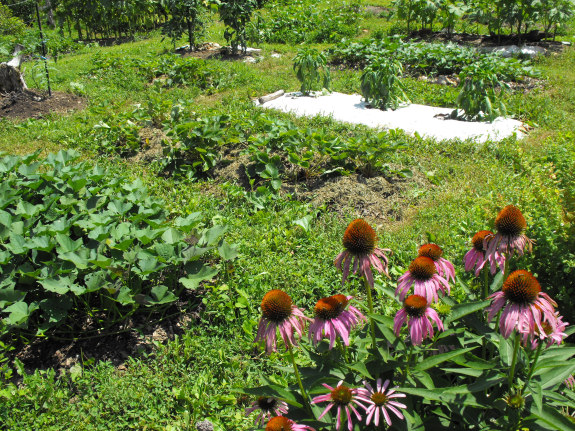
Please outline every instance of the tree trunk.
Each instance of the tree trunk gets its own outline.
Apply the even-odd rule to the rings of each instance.
[[[0,63],[0,93],[21,92],[27,89],[26,84],[21,74],[18,69],[5,63]]]
[[[50,27],[50,28],[54,29],[56,25],[55,23],[53,11],[51,3],[51,0],[45,0],[45,9],[47,16],[47,23]]]

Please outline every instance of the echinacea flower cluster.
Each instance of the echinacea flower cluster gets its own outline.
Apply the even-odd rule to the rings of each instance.
[[[360,422],[363,418],[357,408],[363,409],[367,415],[366,420],[366,425],[369,425],[373,419],[374,424],[378,427],[381,414],[390,427],[392,423],[388,410],[392,412],[400,419],[404,419],[403,415],[398,409],[405,409],[407,406],[394,400],[397,398],[402,398],[406,396],[405,394],[397,393],[395,388],[387,389],[391,381],[387,380],[382,384],[382,379],[377,379],[375,390],[368,382],[364,382],[365,388],[351,388],[345,385],[343,381],[338,382],[337,387],[332,387],[324,383],[323,386],[330,391],[326,394],[314,397],[312,403],[329,402],[318,419],[323,418],[334,406],[336,409],[335,413],[336,419],[336,430],[340,430],[342,425],[342,419],[346,419],[348,431],[353,431],[353,422],[356,418]]]
[[[442,257],[443,251],[438,245],[431,243],[421,245],[418,251],[418,257],[424,256],[432,259],[435,265],[438,275],[443,277],[448,283],[450,279],[455,282],[455,270],[453,264],[446,259]]]
[[[342,286],[343,286],[351,271],[365,277],[370,286],[374,286],[374,281],[371,266],[388,276],[388,256],[384,253],[388,253],[392,250],[386,249],[381,249],[376,247],[377,239],[374,229],[363,219],[356,219],[349,224],[343,236],[343,245],[345,250],[338,255],[334,262],[337,268],[343,271]]]

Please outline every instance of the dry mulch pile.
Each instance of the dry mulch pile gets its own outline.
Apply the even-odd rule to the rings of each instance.
[[[42,118],[52,113],[66,113],[73,110],[84,109],[87,103],[86,99],[76,95],[60,92],[53,92],[51,98],[46,94],[30,90],[26,90],[22,92],[14,92],[6,94],[0,94],[0,118],[22,119],[33,118]]]

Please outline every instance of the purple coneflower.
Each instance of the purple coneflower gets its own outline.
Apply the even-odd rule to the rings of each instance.
[[[564,382],[564,383],[569,389],[574,390],[575,388],[575,377],[572,375],[571,374]]]
[[[554,319],[549,320],[544,316],[541,325],[542,331],[536,326],[532,334],[527,327],[519,331],[521,333],[523,342],[526,346],[529,341],[531,341],[531,347],[534,351],[542,340],[547,340],[547,348],[554,344],[560,345],[567,336],[565,332],[564,332],[568,325],[568,322],[562,321],[563,317],[559,315],[559,312],[554,312]]]
[[[316,304],[314,309],[315,317],[309,328],[309,337],[315,346],[324,338],[329,338],[330,342],[329,349],[334,347],[337,335],[342,339],[345,345],[349,346],[349,336],[351,328],[357,325],[362,321],[367,321],[366,317],[355,307],[351,306],[346,310],[349,302],[353,297],[342,295],[336,295],[320,299]]]
[[[408,269],[398,280],[398,286],[395,292],[399,297],[402,302],[407,295],[410,288],[414,283],[414,294],[422,296],[427,299],[427,302],[438,302],[438,291],[440,291],[445,295],[450,293],[450,288],[447,280],[438,274],[437,268],[435,263],[431,258],[424,256],[419,256],[411,262]]]
[[[443,277],[448,281],[450,279],[455,280],[455,270],[453,264],[446,259],[442,257],[444,251],[437,245],[432,243],[428,243],[421,246],[418,251],[418,256],[424,256],[430,258],[434,261],[438,274]]]
[[[347,417],[348,426],[348,430],[352,431],[353,427],[351,412],[353,412],[359,421],[361,421],[361,417],[354,404],[358,405],[364,409],[368,409],[358,401],[358,389],[352,389],[344,385],[343,386],[343,381],[340,381],[335,388],[323,383],[323,386],[329,390],[330,392],[326,394],[317,396],[313,398],[312,403],[327,402],[329,403],[318,419],[323,418],[333,406],[337,406],[336,419],[336,430],[340,430],[342,413],[344,412]]]
[[[309,426],[296,424],[294,421],[289,419],[282,416],[278,416],[271,419],[266,426],[265,431],[315,431],[315,429]]]
[[[382,386],[382,379],[378,378],[376,384],[377,390],[374,390],[370,384],[364,381],[366,388],[358,388],[359,393],[358,398],[363,401],[369,404],[366,411],[366,425],[370,424],[373,417],[376,428],[379,424],[380,411],[383,416],[388,426],[392,425],[391,419],[387,409],[391,410],[399,419],[404,419],[404,415],[397,409],[401,408],[405,409],[407,406],[392,399],[397,398],[403,398],[407,396],[402,393],[396,393],[394,389],[387,389],[391,380],[385,380]]]
[[[277,329],[279,328],[280,334],[285,344],[288,349],[297,342],[294,337],[294,330],[301,337],[303,331],[305,326],[305,321],[310,319],[305,316],[302,311],[293,304],[290,296],[281,290],[275,289],[265,294],[261,304],[262,312],[262,317],[259,322],[258,331],[255,341],[266,340],[266,352],[270,353],[277,350],[276,341]]]
[[[526,227],[526,221],[520,210],[513,205],[508,205],[501,210],[495,220],[495,226],[497,229],[497,234],[493,235],[487,235],[484,240],[484,248],[486,251],[486,256],[491,262],[498,261],[496,253],[508,255],[505,257],[511,257],[516,252],[521,256],[526,248],[531,253],[533,241],[523,234]]]
[[[255,426],[264,425],[265,421],[271,419],[272,416],[279,416],[288,412],[288,404],[274,397],[266,397],[262,396],[255,400],[249,408],[247,408],[245,412],[246,416],[257,410],[261,410],[258,415],[254,424]]]
[[[487,261],[489,261],[491,274],[495,274],[497,269],[498,264],[503,273],[504,269],[505,257],[497,251],[491,256],[491,260],[487,257],[484,248],[484,241],[486,237],[493,238],[493,232],[487,230],[483,230],[476,233],[471,240],[473,247],[470,251],[467,252],[464,258],[465,270],[470,272],[475,266],[475,276],[477,277]]]
[[[373,274],[371,268],[371,264],[377,270],[388,276],[388,259],[385,253],[392,251],[388,249],[381,249],[376,247],[377,240],[375,232],[367,222],[362,219],[356,219],[349,224],[343,236],[343,245],[346,249],[338,255],[334,262],[337,268],[343,271],[342,286],[343,286],[350,272],[350,266],[354,274],[359,270],[360,275],[364,276],[368,282],[370,286],[374,286]]]
[[[424,338],[432,338],[434,334],[433,321],[439,330],[444,331],[444,326],[438,314],[433,308],[429,307],[428,302],[425,297],[415,294],[406,298],[402,309],[398,311],[394,319],[394,333],[398,337],[402,327],[406,322],[409,330],[412,345],[418,345],[422,344]]]
[[[488,297],[494,301],[487,309],[489,322],[503,308],[499,323],[501,334],[507,339],[515,328],[522,334],[534,335],[536,326],[540,333],[545,332],[540,323],[545,320],[552,321],[556,318],[554,308],[557,304],[545,293],[541,291],[540,283],[527,270],[517,270],[510,274],[503,284],[502,290]]]

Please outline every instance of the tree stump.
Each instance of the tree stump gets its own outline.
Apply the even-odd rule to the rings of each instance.
[[[22,75],[19,70],[19,68],[21,61],[21,55],[19,55],[23,48],[21,45],[17,45],[14,53],[14,57],[9,63],[0,63],[0,93],[21,92],[27,89],[27,86]]]

